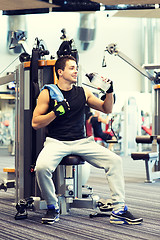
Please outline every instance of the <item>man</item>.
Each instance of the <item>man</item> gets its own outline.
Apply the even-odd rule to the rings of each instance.
[[[96,167],[104,169],[110,187],[113,205],[113,211],[110,218],[110,223],[131,224],[139,224],[143,221],[140,217],[139,219],[134,218],[125,205],[124,181],[122,165],[122,161],[120,157],[107,149],[94,142],[93,137],[87,138],[85,137],[84,128],[84,116],[86,103],[93,109],[106,113],[111,113],[113,105],[113,84],[110,80],[105,83],[110,84],[110,88],[106,91],[106,97],[104,101],[101,100],[96,97],[86,88],[79,87],[75,86],[77,79],[77,67],[76,60],[71,56],[65,56],[59,58],[56,62],[55,69],[58,80],[58,88],[64,97],[64,98],[61,102],[51,98],[50,90],[44,89],[41,91],[37,101],[37,105],[33,114],[32,125],[35,130],[47,126],[48,132],[44,146],[38,157],[36,164],[36,173],[37,179],[42,195],[47,203],[48,209],[45,216],[42,219],[42,223],[53,223],[59,220],[59,211],[58,200],[55,193],[55,188],[52,179],[52,174],[64,156],[71,154],[76,154],[82,156],[87,162]]]

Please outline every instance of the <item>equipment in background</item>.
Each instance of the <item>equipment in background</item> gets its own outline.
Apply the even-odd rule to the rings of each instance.
[[[32,50],[32,55],[30,56],[26,51],[26,45],[24,43],[26,42],[23,40],[19,41],[19,44],[21,44],[24,51],[25,52],[21,54],[19,58],[20,62],[32,61],[33,57],[33,54],[37,53],[37,57],[35,57],[39,60],[46,55],[49,55],[49,51],[46,49],[46,45],[44,41],[42,39],[38,39],[37,36],[35,39],[34,46]]]
[[[21,53],[22,49],[24,52],[25,53],[22,53],[19,57],[20,62],[28,61],[30,60],[30,56],[26,49],[27,49],[26,40],[27,39],[26,34],[24,31],[18,30],[17,31],[13,31],[11,34],[11,38],[9,46],[9,50],[10,50],[14,49],[15,53]]]
[[[36,37],[35,40],[34,46],[32,52],[33,54],[33,50],[39,51],[38,52],[38,58],[39,60],[46,55],[49,55],[49,51],[45,48],[47,48],[45,43],[42,39],[38,39],[38,37]]]
[[[113,144],[118,143],[119,139],[121,139],[121,137],[117,135],[113,129],[112,122],[113,124],[114,118],[111,118],[108,125],[107,123],[106,126],[106,130],[103,132],[109,134],[113,137],[114,135],[115,139],[107,140],[104,142],[108,144]],[[94,138],[96,142],[100,141],[104,141],[102,139],[98,137],[99,138],[96,137]]]
[[[27,209],[32,209],[32,210],[34,209],[34,205],[33,204],[34,200],[33,198],[29,198],[27,199],[23,199],[19,200],[17,204],[16,205],[17,212],[15,216],[15,220],[17,220],[26,219],[28,215]]]
[[[32,128],[31,124],[33,111],[36,105],[36,101],[40,90],[45,83],[49,83],[54,82],[53,67],[55,63],[55,60],[41,60],[41,58],[50,53],[45,47],[44,41],[37,38],[35,40],[34,46],[32,50],[32,54],[31,61],[22,63],[17,67],[16,74],[16,86],[17,90],[16,107],[16,143],[16,166],[19,166],[19,169],[16,168],[16,176],[20,178],[22,182],[21,183],[23,187],[19,191],[18,179],[16,179],[16,201],[20,199],[28,198],[34,194],[34,187],[35,177],[31,167],[35,164],[38,154],[42,147],[44,139],[44,130],[36,131]]]
[[[150,114],[146,112],[145,114],[142,110],[141,112],[142,122],[141,129],[142,127],[142,135],[149,134],[151,137],[152,133],[152,126],[150,118]]]
[[[104,133],[109,135],[112,136],[112,139],[103,140],[100,136],[98,137],[96,136],[95,138],[94,133],[94,127],[91,122],[91,117],[94,117],[93,113],[90,110],[90,108],[86,108],[85,116],[86,122],[85,120],[86,124],[85,123],[86,131],[86,135],[87,137],[94,136],[94,140],[98,143],[99,143],[103,146],[105,147],[105,146],[109,147],[106,145],[110,144],[110,150],[112,147],[111,145],[116,143],[117,144],[121,138],[119,135],[119,132],[117,135],[113,129],[113,127],[114,117],[112,117],[109,121],[109,123],[105,124],[105,131],[103,128],[103,131]]]
[[[18,31],[12,31],[11,33],[11,37],[9,46],[9,50],[13,49],[17,49],[20,48],[20,50],[16,50],[16,54],[17,53],[21,52],[21,47],[19,43],[20,40],[25,39],[26,41],[26,34],[25,32],[21,30],[16,30]]]
[[[7,47],[9,51],[10,54],[20,54],[22,52],[22,48],[24,50],[22,46],[19,42],[20,40],[26,41],[27,37],[27,29],[26,16],[24,15],[15,15],[17,16],[11,15],[13,16],[8,16],[8,26],[7,43]]]
[[[135,140],[135,139],[138,134],[138,130],[137,132],[138,126],[138,106],[136,100],[136,98],[132,96],[131,95],[128,99],[127,110],[128,119],[127,124],[128,137],[127,141],[128,143],[128,153],[130,154],[132,152],[137,150],[137,146]]]
[[[78,66],[79,58],[77,49],[73,48],[74,41],[73,39],[69,40],[67,40],[66,34],[66,30],[64,29],[61,30],[62,34],[62,35],[60,39],[64,40],[63,41],[60,46],[57,52],[57,54],[58,58],[62,56],[69,55],[73,56],[76,60]]]
[[[80,25],[78,29],[77,36],[77,40],[76,40],[79,52],[81,52],[89,50],[93,45],[96,35],[96,16],[95,12],[91,12],[93,13],[80,13]]]
[[[107,140],[108,143],[113,142],[114,143],[118,143],[118,140],[122,138],[121,137],[117,135],[113,129],[113,126],[112,126],[114,119],[114,118],[113,116],[110,120],[110,130],[112,134],[113,132],[113,134],[116,139],[117,140]]]
[[[104,54],[102,62],[102,67],[107,67],[105,56],[105,52],[104,50]]]
[[[116,56],[118,56],[134,68],[138,71],[144,76],[148,78],[150,80],[156,84],[159,84],[160,82],[160,73],[156,73],[156,76],[154,76],[149,72],[147,71],[139,65],[133,62],[134,61],[130,59],[130,58],[120,51],[118,49],[116,44],[112,43],[107,46],[105,51],[106,51],[110,54],[112,55],[113,54]]]
[[[153,136],[145,135],[143,136],[137,136],[136,139],[136,143],[139,144],[151,144],[152,146],[152,147],[151,151],[135,152],[131,153],[131,156],[133,160],[143,160],[145,161],[146,173],[146,178],[145,182],[147,183],[151,183],[155,181],[155,179],[159,179],[160,177],[159,162],[159,150],[160,140],[160,136]]]
[[[0,186],[0,190],[2,190],[2,189],[6,192],[8,188],[15,188],[15,169],[13,168],[3,168],[3,172],[6,172],[7,174],[7,178],[4,178],[1,182]]]
[[[31,186],[35,184],[34,175],[32,166],[34,165],[36,157],[39,152],[39,148],[41,148],[41,144],[37,144],[36,137],[39,141],[43,140],[43,134],[39,133],[35,133],[35,130],[31,126],[31,122],[33,110],[35,106],[37,97],[39,93],[39,88],[41,88],[43,83],[49,83],[50,80],[53,84],[53,68],[56,60],[46,61],[40,59],[49,53],[48,49],[47,51],[43,41],[36,38],[31,58],[29,62],[24,61],[16,68],[15,72],[9,74],[3,77],[1,77],[1,81],[0,85],[11,83],[15,83],[14,87],[16,88],[15,95],[16,93],[16,144],[15,148],[16,154],[16,169],[12,169],[4,168],[4,172],[8,172],[7,173],[8,178],[4,180],[0,186],[0,189],[7,191],[7,188],[12,188],[16,187],[16,200],[18,200],[20,196],[25,197],[25,194],[30,196],[33,191],[34,191]],[[23,187],[19,191],[19,176]],[[43,81],[44,82],[39,81],[39,72]],[[8,130],[8,124],[6,121],[5,126]],[[0,143],[2,142],[0,137]],[[25,167],[26,171],[23,171]]]
[[[111,43],[113,44],[109,44],[106,48],[106,51],[108,51],[108,53],[113,54],[116,56],[118,56],[129,64],[138,71],[144,76],[148,78],[153,83],[154,95],[154,112],[152,124],[152,134],[151,136],[147,136],[147,140],[144,141],[143,135],[136,138],[136,143],[150,143],[152,144],[152,148],[151,152],[139,152],[141,153],[136,152],[132,153],[131,156],[134,160],[145,160],[145,162],[147,178],[146,182],[154,182],[155,179],[160,179],[160,140],[159,142],[160,134],[160,107],[159,109],[160,101],[160,73],[153,71],[157,74],[154,76],[147,71],[145,70],[148,69],[155,69],[153,70],[160,68],[160,66],[149,65],[144,68],[136,64],[128,57],[123,53],[117,49],[116,44]],[[140,140],[137,141],[140,137]]]

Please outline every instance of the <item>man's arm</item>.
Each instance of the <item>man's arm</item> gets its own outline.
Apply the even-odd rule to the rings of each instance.
[[[109,122],[109,116],[105,117],[107,118],[102,118],[100,115],[98,118],[98,121],[103,122],[101,123],[108,124]]]
[[[45,90],[41,91],[38,98],[36,107],[33,113],[32,122],[32,127],[36,130],[38,129],[46,126],[56,118],[56,116],[54,112],[52,111],[48,113],[47,112],[47,111],[49,107],[49,93],[47,89],[43,89]]]
[[[86,97],[86,99],[88,106],[96,110],[98,110],[107,114],[111,113],[113,108],[114,101],[113,97],[113,93],[106,93],[106,97],[104,101],[101,100],[96,97],[89,89],[85,88],[84,89]]]

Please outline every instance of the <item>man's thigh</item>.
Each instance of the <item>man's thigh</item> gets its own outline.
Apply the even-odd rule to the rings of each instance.
[[[77,154],[76,153],[83,157],[86,161],[95,166],[101,168],[107,167],[107,166],[115,161],[117,161],[120,157],[113,152],[95,142],[93,138],[91,137],[88,138],[78,142],[80,143],[76,146],[76,152],[73,153]]]

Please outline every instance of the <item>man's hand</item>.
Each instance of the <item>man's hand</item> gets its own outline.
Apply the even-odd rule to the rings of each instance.
[[[105,92],[108,93],[112,93],[113,91],[113,80],[112,82],[109,78],[107,81],[109,84],[110,82],[110,88]]]
[[[53,110],[55,114],[57,117],[62,115],[66,113],[66,112],[70,110],[70,107],[68,102],[64,99],[63,101],[59,102],[55,101],[55,104]]]

